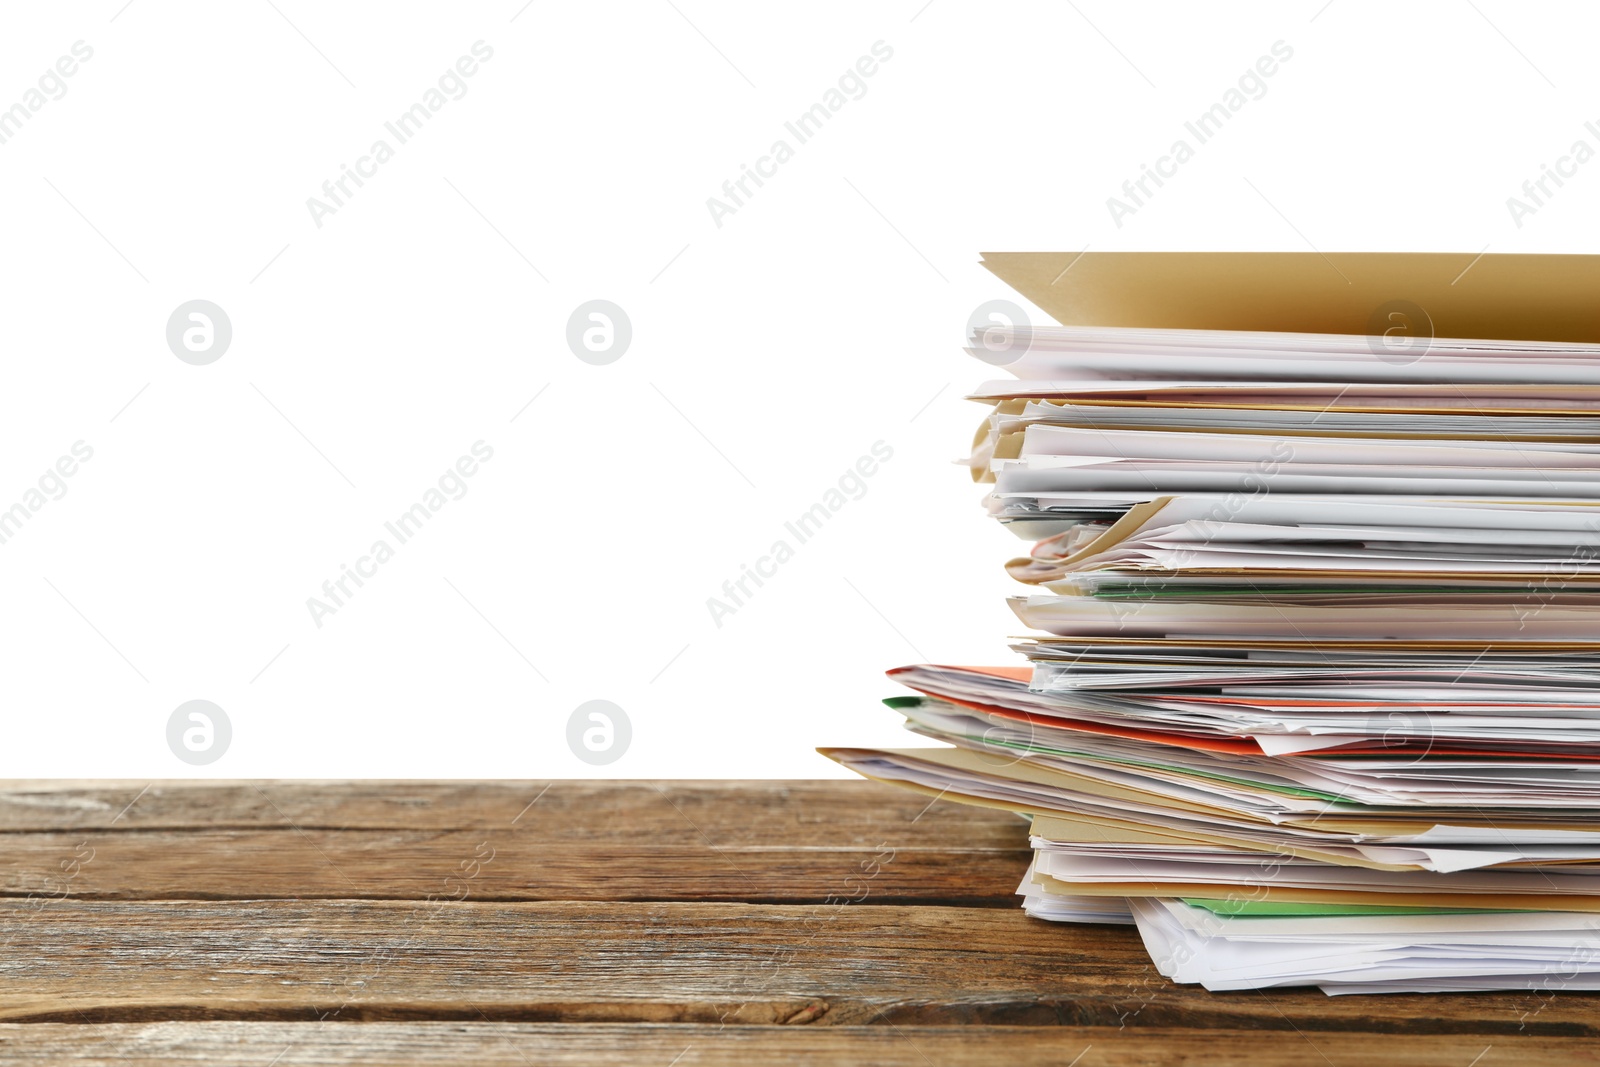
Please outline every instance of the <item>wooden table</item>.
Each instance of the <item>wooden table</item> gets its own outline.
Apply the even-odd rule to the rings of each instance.
[[[1014,818],[860,782],[268,782],[0,783],[5,897],[0,898],[0,1063],[137,1064],[645,1064],[663,1067],[771,1062],[977,1065],[1279,1063],[1320,1067],[1390,1063],[1458,1067],[1600,1062],[1600,995],[1548,993],[1331,998],[1312,990],[1214,995],[1160,978],[1130,928],[1051,925],[1024,917],[1013,894],[1028,860],[1024,825]]]

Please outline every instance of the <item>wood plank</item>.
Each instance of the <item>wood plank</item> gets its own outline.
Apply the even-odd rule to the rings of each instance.
[[[548,842],[535,831],[184,831],[0,834],[0,894],[35,898],[134,899],[324,898],[423,899],[430,895],[486,900],[747,901],[769,903],[803,903],[841,900],[1017,908],[1016,888],[1030,860],[1024,825],[1017,823],[1013,848],[910,847],[895,828],[886,828],[875,846],[847,847],[776,842],[763,847],[684,844]]]
[[[1214,1067],[1327,1067],[1331,1064],[1388,1064],[1397,1067],[1498,1067],[1514,1063],[1600,1064],[1600,1047],[1588,1040],[1520,1035],[1486,1039],[1454,1035],[1379,1035],[1315,1032],[1288,1035],[1231,1029],[1148,1032],[1084,1027],[774,1027],[631,1024],[408,1023],[328,1024],[171,1022],[103,1025],[0,1024],[0,1054],[9,1065],[62,1064],[74,1067],[161,1067],[188,1064],[251,1063],[281,1067],[353,1067],[394,1064],[505,1067],[582,1065],[724,1067],[778,1062],[806,1067],[871,1064],[887,1067],[989,1067],[1000,1062],[1010,1067],[1175,1067],[1204,1064]]]
[[[875,906],[807,907],[725,904],[483,903],[360,901],[0,902],[0,1021],[129,1022],[172,1020],[622,1022],[924,1026],[981,1024],[1177,1028],[1475,1035],[1600,1036],[1600,995],[1538,992],[1448,996],[1329,997],[1307,990],[1217,995],[1173,985],[1156,973],[1131,929],[1039,923],[1013,910]]]
[[[112,829],[258,829],[487,830],[526,827],[531,819],[549,841],[589,842],[599,838],[686,844],[701,844],[708,835],[718,846],[771,844],[776,840],[872,847],[885,826],[906,827],[922,844],[1012,844],[1020,820],[1001,812],[943,801],[930,807],[925,796],[879,783],[851,779],[802,781],[641,781],[619,780],[491,781],[341,781],[270,780],[248,781],[168,780],[152,782],[91,780],[0,781],[0,832]]]
[[[725,783],[556,782],[552,783],[160,783],[150,786],[91,784],[60,788],[13,784],[0,790],[0,894],[101,899],[408,898],[457,894],[468,880],[473,900],[671,900],[819,902],[841,899],[1015,907],[1015,889],[1030,858],[1025,823],[1002,813],[948,803],[864,781]]]

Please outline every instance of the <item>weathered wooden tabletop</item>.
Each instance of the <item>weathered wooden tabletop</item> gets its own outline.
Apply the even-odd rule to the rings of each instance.
[[[1217,995],[1173,985],[1155,973],[1131,928],[1053,925],[1025,918],[1013,893],[1029,858],[1024,825],[1014,818],[860,782],[289,782],[1,783],[0,1064],[96,1064],[655,1064],[661,1067],[770,1062],[928,1064],[1436,1064],[1447,1067],[1600,1062],[1600,995],[1560,992],[1331,998],[1312,990]]]

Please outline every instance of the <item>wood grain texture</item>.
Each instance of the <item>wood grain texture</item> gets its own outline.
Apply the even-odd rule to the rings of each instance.
[[[873,869],[871,897],[882,902],[958,904],[1008,908],[1018,906],[1015,891],[1030,858],[1026,848],[910,848],[889,832],[871,848],[794,844],[758,848],[701,844],[551,844],[532,834],[472,831],[195,831],[134,833],[0,834],[0,894],[27,897],[67,896],[92,899],[372,898],[410,899],[454,894],[470,872],[472,898],[485,900],[742,901],[801,903],[861,897]]]
[[[627,780],[441,781],[176,780],[152,781],[0,781],[0,831],[122,829],[266,828],[412,830],[488,830],[535,822],[551,840],[589,841],[595,833],[674,843],[698,843],[705,832],[722,845],[761,845],[797,835],[803,842],[824,831],[834,843],[875,846],[885,827],[907,827],[927,841],[947,842],[951,833],[966,841],[1013,841],[1012,825],[1021,821],[990,810],[951,803],[930,805],[924,796],[882,784],[855,780],[779,781],[631,781]]]
[[[0,1063],[489,1064],[895,1064],[1106,1064],[1477,1065],[1595,1062],[1600,1039],[1600,995],[1556,992],[1331,998],[1310,990],[1214,995],[1160,978],[1131,928],[1047,924],[1024,917],[1012,895],[1030,856],[1021,820],[864,782],[193,782],[0,782]]]
[[[1312,1032],[1290,1035],[1229,1029],[1146,1031],[1071,1027],[772,1027],[630,1024],[632,1025],[480,1023],[175,1023],[84,1025],[0,1025],[0,1058],[13,1065],[72,1063],[81,1067],[163,1067],[167,1065],[239,1063],[278,1067],[374,1067],[392,1064],[504,1067],[587,1065],[626,1067],[735,1067],[772,1062],[814,1067],[866,1062],[887,1067],[1067,1067],[1255,1067],[1267,1063],[1290,1067],[1384,1064],[1399,1067],[1497,1067],[1535,1063],[1600,1065],[1600,1045],[1526,1035],[1495,1040],[1447,1035],[1407,1036]]]
[[[68,1022],[191,1020],[415,1020],[830,1025],[1051,1025],[1153,1028],[1256,1028],[1261,1030],[1600,1037],[1600,997],[1538,993],[1332,998],[1307,990],[1219,995],[1173,985],[1155,973],[1135,934],[1127,928],[1046,924],[1011,910],[853,905],[834,907],[667,903],[310,901],[100,902],[60,900],[41,907],[32,902],[0,901],[0,1020]]]
[[[941,802],[867,782],[727,783],[635,782],[345,783],[102,783],[76,788],[13,784],[0,792],[0,895],[105,899],[368,898],[412,899],[455,894],[469,871],[474,900],[667,900],[819,902],[861,896],[870,870],[873,900],[1010,907],[1029,856],[1025,823],[1002,813]]]

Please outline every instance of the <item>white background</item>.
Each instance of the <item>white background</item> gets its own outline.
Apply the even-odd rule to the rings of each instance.
[[[0,21],[0,108],[12,105],[79,39],[94,55],[0,150],[4,388],[0,392],[0,509],[12,505],[80,438],[95,455],[0,551],[2,776],[820,776],[838,773],[812,746],[902,742],[881,670],[909,661],[1010,662],[1005,561],[1020,545],[984,517],[960,457],[982,412],[960,397],[991,371],[960,353],[963,325],[978,302],[1013,295],[976,264],[981,250],[1262,249],[1594,252],[1599,160],[1517,228],[1505,202],[1599,120],[1594,13],[1582,5],[1501,3],[1011,4],[930,3],[758,5],[686,0],[591,4],[328,5],[107,0],[89,5],[8,5]],[[495,458],[319,630],[305,605],[480,438]],[[1281,39],[1294,57],[1144,208],[1115,226],[1105,203]],[[718,629],[705,606],[879,439],[895,454],[855,500]],[[319,230],[305,206],[480,39],[494,57]],[[894,57],[720,229],[705,202],[758,157],[879,40]],[[580,363],[564,343],[568,314],[591,298],[612,299],[632,317],[633,345],[609,367]],[[199,697],[225,708],[235,736],[220,761],[193,769],[167,750],[165,724],[176,705]],[[168,314],[195,297],[217,302],[232,318],[232,347],[209,367],[182,364],[165,345]],[[593,698],[614,700],[632,719],[632,748],[608,767],[590,768],[567,750],[567,716]]]

